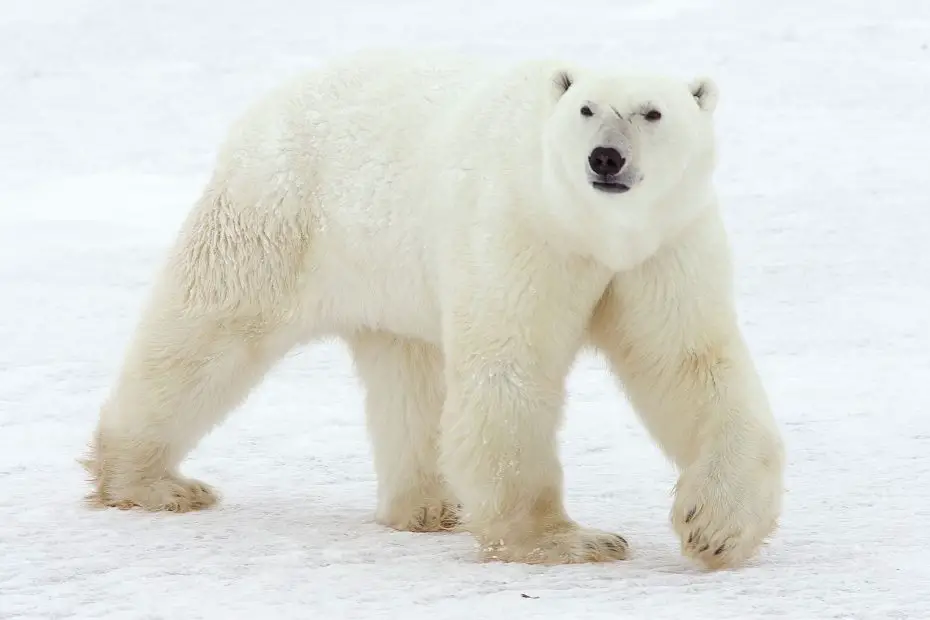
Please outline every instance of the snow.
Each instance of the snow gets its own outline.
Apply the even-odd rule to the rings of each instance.
[[[462,0],[332,3],[277,0],[212,2],[89,0],[4,0],[0,9],[0,472],[0,618],[396,618],[930,618],[930,416],[930,251],[930,185],[926,96],[930,83],[930,4],[923,0],[784,2],[691,0],[501,1],[489,9]],[[543,54],[618,66],[631,62],[686,75],[709,73],[721,85],[719,187],[735,252],[742,323],[771,396],[788,448],[787,492],[781,530],[759,557],[740,571],[705,572],[681,557],[667,520],[674,473],[647,436],[598,359],[583,357],[573,372],[562,444],[569,510],[581,523],[622,532],[634,547],[634,559],[610,565],[547,567],[477,563],[469,536],[397,533],[372,522],[375,484],[362,415],[362,396],[344,348],[336,341],[295,351],[189,459],[184,470],[219,486],[225,500],[214,510],[184,515],[89,510],[80,503],[87,486],[75,459],[81,456],[157,265],[203,182],[227,125],[252,98],[298,70],[360,46],[417,43],[503,57]]]

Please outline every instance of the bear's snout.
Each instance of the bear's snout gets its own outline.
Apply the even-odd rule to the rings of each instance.
[[[626,161],[619,151],[612,147],[599,146],[593,149],[588,158],[588,162],[592,172],[601,177],[611,177],[620,173]]]

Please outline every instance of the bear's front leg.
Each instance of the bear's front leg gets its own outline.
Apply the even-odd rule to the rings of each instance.
[[[443,378],[443,361],[441,351],[435,345],[377,330],[361,330],[348,338],[357,371],[366,389],[365,405],[367,426],[373,449],[378,492],[377,522],[395,529],[418,532],[451,531],[458,526],[457,506],[438,470],[437,459],[437,442],[445,389]]]
[[[676,242],[635,271],[615,277],[592,320],[592,338],[622,382],[632,404],[655,440],[681,471],[671,515],[672,526],[681,540],[682,552],[710,568],[734,567],[752,556],[775,529],[781,508],[784,449],[766,396],[739,329],[730,288],[730,261],[725,236],[715,211],[702,218]]]
[[[557,451],[557,430],[561,422],[565,378],[583,341],[585,326],[611,275],[587,262],[545,257],[544,250],[531,249],[518,256],[495,260],[491,251],[479,262],[461,261],[473,272],[460,274],[444,324],[447,394],[441,422],[441,468],[461,504],[463,525],[478,538],[481,559],[542,564],[580,563],[624,559],[628,554],[627,543],[620,535],[579,526],[566,513],[563,503],[563,474]],[[497,273],[477,273],[476,265],[498,265]]]

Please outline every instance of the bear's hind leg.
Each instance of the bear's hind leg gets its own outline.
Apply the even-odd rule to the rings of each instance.
[[[183,477],[178,471],[178,465],[208,431],[221,421],[229,411],[241,403],[270,367],[288,348],[287,341],[276,342],[258,320],[224,319],[175,311],[165,311],[145,317],[127,357],[115,389],[102,408],[90,455],[84,465],[91,475],[94,489],[88,499],[92,505],[123,508],[140,507],[147,510],[184,512],[208,507],[217,501],[215,491],[204,483]]]
[[[379,523],[400,530],[421,532],[453,530],[458,524],[456,503],[438,472],[437,459],[438,432],[444,394],[443,364],[441,350],[427,343],[379,331],[356,334],[349,341],[357,371],[366,389],[366,415],[378,480],[378,503],[376,518]]]

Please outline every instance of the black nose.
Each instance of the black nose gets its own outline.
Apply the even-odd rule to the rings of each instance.
[[[596,147],[591,153],[588,160],[591,170],[596,174],[603,176],[609,176],[618,174],[625,164],[625,160],[622,156],[619,151],[611,147]]]

